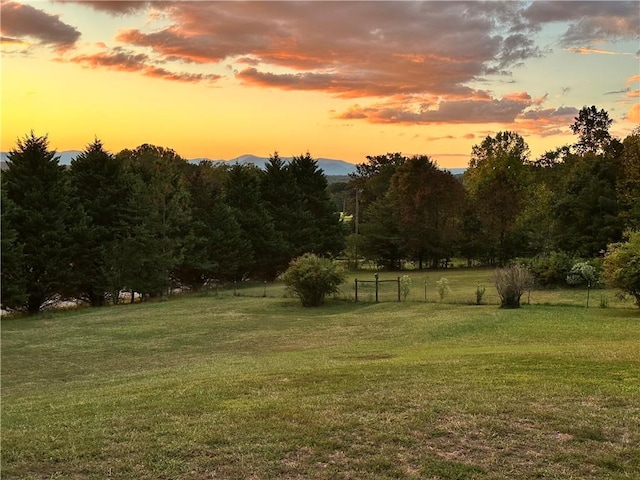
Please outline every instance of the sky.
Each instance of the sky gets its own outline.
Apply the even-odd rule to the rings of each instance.
[[[614,121],[610,133],[623,140],[640,122],[640,2],[604,1],[467,1],[252,1],[24,1],[0,0],[1,56],[1,151],[10,151],[26,134],[48,135],[50,146],[58,151],[83,149],[97,138],[113,153],[147,143],[170,148],[185,158],[231,159],[244,154],[292,156],[310,152],[312,156],[364,163],[367,156],[395,152],[430,155],[442,168],[467,167],[472,147],[489,135],[508,130],[520,133],[530,147],[532,158],[576,140],[569,128],[584,105],[606,110]]]

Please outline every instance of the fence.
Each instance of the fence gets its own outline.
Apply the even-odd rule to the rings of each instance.
[[[397,280],[380,280],[377,273],[374,274],[375,280],[358,280],[357,277],[354,281],[355,285],[355,302],[359,301],[359,293],[361,294],[364,286],[365,288],[373,284],[375,287],[375,301],[377,304],[380,300],[380,293],[381,284],[393,283],[396,284],[397,290],[397,301],[400,302],[401,300],[401,284],[400,277],[397,277]]]

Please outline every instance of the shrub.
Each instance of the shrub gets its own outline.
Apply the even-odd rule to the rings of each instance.
[[[635,298],[636,305],[640,308],[640,232],[632,232],[627,234],[627,241],[625,242],[609,245],[605,257],[603,265],[605,281],[610,286],[622,290],[625,294],[629,294]]]
[[[448,279],[443,277],[444,278],[442,278],[436,282],[436,286],[440,301],[444,301],[443,300],[446,295],[446,294],[450,292],[450,288],[448,284]]]
[[[335,262],[329,259],[319,257],[313,254],[307,253],[293,260],[290,264],[288,268],[281,277],[288,289],[296,296],[300,298],[301,302],[304,307],[312,307],[322,305],[327,294],[337,293],[341,284],[343,283],[346,277],[345,271]]]
[[[513,265],[495,271],[493,277],[495,285],[501,300],[501,308],[519,308],[521,296],[532,284],[532,277],[528,269],[521,265]]]
[[[479,284],[477,285],[476,294],[476,304],[479,305],[482,303],[482,300],[486,290],[485,287]]]
[[[566,278],[567,283],[571,285],[579,285],[585,283],[590,287],[594,286],[598,283],[599,279],[598,271],[595,267],[586,262],[579,262],[573,265]]]
[[[557,285],[564,283],[573,265],[576,263],[574,258],[565,252],[552,252],[548,255],[542,256],[531,259],[527,259],[522,262],[529,270],[531,275],[538,285],[544,286]]]
[[[400,278],[400,287],[403,298],[406,302],[406,299],[410,292],[412,287],[412,280],[410,276],[406,275],[405,275]]]

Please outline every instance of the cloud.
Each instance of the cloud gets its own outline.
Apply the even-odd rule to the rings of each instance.
[[[40,44],[52,46],[57,50],[63,51],[72,48],[81,36],[80,32],[73,27],[62,22],[57,15],[51,15],[29,5],[22,4],[14,1],[3,0],[0,4],[0,9],[2,20],[0,27],[3,36],[7,36],[16,40],[21,40],[25,37],[37,40]]]
[[[627,88],[626,89],[614,91],[605,92],[603,95],[612,95],[623,94],[627,94],[631,91],[629,90],[631,89]]]
[[[22,40],[17,38],[6,37],[2,36],[1,38],[0,36],[0,43],[4,44],[23,45],[26,43]]]
[[[403,102],[388,101],[365,107],[355,105],[336,117],[342,119],[365,119],[371,123],[432,124],[457,123],[462,124],[487,123],[512,123],[528,107],[534,103],[528,94],[515,94],[501,99],[482,99],[444,100],[435,105],[408,104]]]
[[[533,1],[523,12],[524,17],[532,28],[539,28],[547,23],[569,22],[567,29],[562,36],[560,42],[564,46],[582,46],[609,40],[624,39],[639,39],[640,25],[640,18],[637,1]]]
[[[588,47],[570,47],[564,49],[572,53],[585,54],[593,54],[614,55],[634,55],[633,53],[627,52],[618,52],[610,51],[599,49]]]
[[[640,124],[640,103],[635,103],[630,109],[625,118],[625,120],[639,124]]]
[[[574,122],[579,113],[578,108],[562,106],[556,109],[552,108],[544,109],[543,108],[531,109],[521,114],[517,117],[515,122],[519,131],[526,135],[538,135],[543,137],[567,133],[570,125]]]
[[[529,59],[544,56],[548,50],[538,45],[536,34],[546,26],[562,24],[560,43],[564,48],[580,53],[609,54],[611,50],[594,48],[592,44],[605,40],[637,38],[640,25],[636,2],[571,1],[413,2],[369,1],[320,2],[145,1],[83,1],[83,5],[115,16],[150,11],[149,22],[143,27],[118,30],[115,39],[120,47],[109,49],[103,45],[98,53],[78,55],[68,60],[92,68],[105,68],[178,81],[192,82],[216,80],[220,76],[178,72],[185,69],[185,64],[204,66],[211,65],[229,71],[243,85],[259,88],[322,92],[339,98],[354,99],[355,104],[333,117],[382,124],[494,123],[521,124],[530,129],[547,132],[564,127],[563,109],[543,109],[547,95],[535,99],[527,92],[511,93],[496,99],[492,92],[477,88],[483,82],[494,84],[491,76],[498,76],[505,83],[513,71]],[[534,115],[539,115],[539,128],[534,123]],[[3,0],[3,7],[14,3]]]
[[[54,0],[55,3],[78,3],[84,6],[90,7],[98,11],[103,11],[115,16],[128,15],[147,8],[153,3],[160,5],[164,2],[139,1],[117,0],[113,1],[107,0],[98,0],[94,1],[86,0],[79,2],[76,0]]]
[[[146,76],[174,81],[194,83],[202,81],[214,81],[220,78],[218,75],[206,74],[199,74],[179,72],[172,72],[166,69],[154,65],[149,56],[143,53],[136,53],[117,47],[110,51],[105,51],[89,55],[78,55],[70,58],[66,61],[79,64],[93,68],[105,68],[118,71],[135,72],[139,72]]]
[[[458,98],[473,96],[474,92],[467,84],[486,74],[508,74],[510,69],[528,58],[541,55],[539,49],[529,37],[501,26],[517,17],[517,8],[509,3],[415,2],[175,2],[163,5],[163,13],[170,24],[158,30],[129,29],[118,32],[117,41],[134,48],[146,48],[161,58],[191,62],[230,65],[245,85],[292,90],[316,90],[346,98],[374,96],[383,97],[400,94],[443,95]]]

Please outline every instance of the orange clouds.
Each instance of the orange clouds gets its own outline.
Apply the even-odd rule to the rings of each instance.
[[[8,36],[15,42],[19,42],[24,37],[35,39],[41,44],[51,46],[60,51],[71,49],[81,36],[80,32],[73,27],[61,21],[58,16],[48,14],[36,8],[13,1],[3,0],[0,4],[0,9],[2,20],[0,27],[3,36]]]
[[[103,67],[120,71],[133,72],[139,72],[146,76],[182,82],[197,82],[205,80],[212,81],[216,80],[221,77],[217,75],[208,74],[176,73],[154,65],[146,54],[135,54],[120,48],[117,48],[110,52],[102,52],[90,55],[80,55],[69,58],[67,61],[94,68]]]
[[[334,118],[363,121],[374,124],[515,124],[543,136],[557,133],[572,122],[573,107],[544,108],[548,95],[535,98],[520,84],[514,92],[505,91],[503,87],[522,63],[551,53],[547,47],[538,45],[537,33],[550,24],[558,31],[558,42],[567,50],[583,53],[614,53],[607,49],[597,49],[592,45],[609,40],[638,38],[640,22],[636,2],[559,1],[513,2],[418,2],[356,1],[336,2],[132,1],[97,1],[67,2],[116,17],[147,14],[143,21],[127,23],[99,46],[99,51],[90,53],[79,47],[80,32],[54,15],[14,1],[2,0],[2,34],[18,42],[26,36],[65,52],[56,59],[95,69],[107,69],[181,82],[211,82],[223,78],[236,85],[290,91],[312,91],[343,99],[355,99],[353,104],[334,114]]]
[[[626,120],[640,124],[640,104],[636,102],[631,108],[627,114],[626,119]]]

